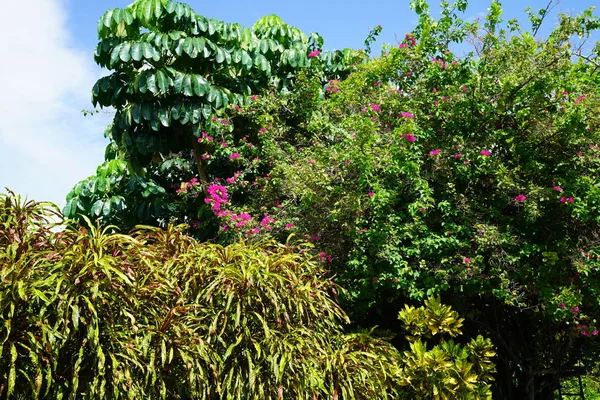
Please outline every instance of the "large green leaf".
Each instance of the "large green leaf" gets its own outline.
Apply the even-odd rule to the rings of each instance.
[[[146,80],[146,85],[149,91],[153,94],[157,94],[158,90],[156,80],[156,71],[151,71],[153,72],[148,72]]]
[[[185,74],[184,78],[183,79],[183,92],[185,96],[193,96],[194,94],[194,90],[192,84],[192,75],[190,74]]]
[[[208,82],[203,76],[199,75],[194,75],[191,77],[193,88],[194,94],[197,96],[203,96],[209,90],[210,86]]]
[[[163,94],[169,93],[168,92],[171,85],[170,81],[170,77],[162,70],[157,70],[156,73],[156,81],[157,87],[160,93]]]
[[[121,61],[125,62],[129,62],[131,58],[131,53],[130,55],[131,49],[131,43],[127,42],[125,42],[121,44],[120,52],[119,54]]]
[[[138,42],[134,42],[131,47],[131,57],[136,61],[140,61],[143,57],[143,55],[142,44]]]

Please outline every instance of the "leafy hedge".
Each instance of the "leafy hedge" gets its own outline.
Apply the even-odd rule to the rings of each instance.
[[[489,395],[489,373],[493,372],[491,343],[480,337],[464,348],[448,342],[440,353],[437,346],[428,353],[423,342],[405,353],[406,363],[391,344],[364,332],[346,333],[343,326],[350,320],[334,300],[340,290],[307,252],[307,244],[278,244],[268,241],[251,244],[240,242],[227,246],[197,242],[172,226],[165,230],[142,226],[130,236],[111,232],[113,227],[79,226],[63,220],[53,205],[24,201],[12,194],[0,196],[0,377],[0,395],[21,399],[42,398],[178,398],[182,396],[202,399],[257,398],[334,398],[349,399],[426,397],[438,390],[471,398]],[[426,309],[409,308],[401,315],[412,335],[459,334],[461,321],[452,310],[431,300]]]

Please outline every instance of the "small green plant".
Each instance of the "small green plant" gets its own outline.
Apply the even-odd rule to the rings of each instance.
[[[491,341],[479,335],[464,345],[445,338],[461,336],[461,327],[464,320],[451,307],[443,305],[433,297],[424,301],[425,305],[418,308],[407,305],[398,315],[408,333],[409,350],[403,352],[401,379],[401,384],[408,388],[408,398],[415,399],[491,399],[491,384],[495,368],[492,359],[495,355]],[[438,344],[429,345],[432,341]]]

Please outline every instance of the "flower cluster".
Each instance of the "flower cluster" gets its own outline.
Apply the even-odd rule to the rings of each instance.
[[[321,51],[317,49],[318,50],[315,50],[311,51],[308,55],[308,57],[318,57],[321,53]]]
[[[337,93],[339,90],[340,81],[338,80],[330,80],[326,88],[326,91],[329,92],[333,93]]]
[[[225,186],[214,184],[212,184],[207,187],[208,197],[204,199],[206,204],[211,204],[212,211],[220,211],[222,205],[228,203],[229,199],[227,192],[227,190]]]
[[[407,42],[403,44],[407,45],[405,46],[400,45],[400,48],[410,46],[408,47],[413,47],[417,45],[417,42],[415,37],[414,37],[412,32],[405,34],[405,40]]]
[[[213,137],[209,135],[205,132],[202,132],[201,134],[201,138],[198,138],[198,141],[199,143],[203,141],[204,140],[209,141],[213,141],[214,139]]]

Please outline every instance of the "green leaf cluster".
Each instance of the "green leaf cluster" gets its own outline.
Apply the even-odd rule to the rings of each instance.
[[[492,395],[490,382],[494,380],[495,367],[491,360],[495,355],[491,340],[478,336],[470,340],[465,346],[450,340],[445,340],[445,336],[460,336],[462,321],[457,312],[442,304],[434,298],[428,298],[420,308],[407,306],[399,314],[399,319],[403,322],[405,329],[413,336],[409,336],[409,350],[403,352],[402,365],[402,384],[409,388],[411,399],[450,399],[454,398],[469,399],[491,399]],[[442,336],[434,346],[428,346],[426,339],[438,335]]]

